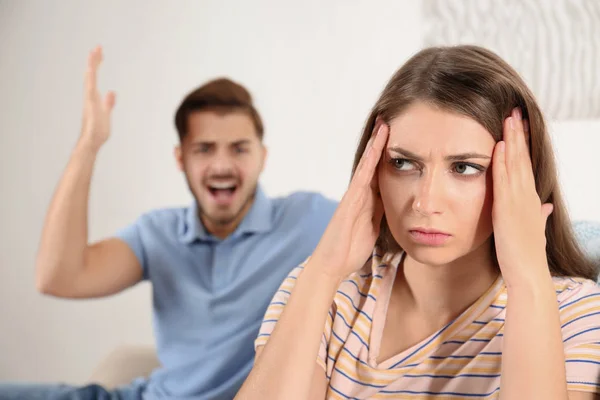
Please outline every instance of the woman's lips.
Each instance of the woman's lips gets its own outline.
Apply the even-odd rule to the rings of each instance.
[[[411,238],[416,242],[420,244],[432,246],[439,246],[445,244],[451,236],[451,235],[443,232],[429,229],[420,228],[410,229],[409,231]]]

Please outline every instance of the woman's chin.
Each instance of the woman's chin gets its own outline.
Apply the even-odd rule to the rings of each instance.
[[[408,245],[403,247],[408,257],[409,257],[418,263],[433,266],[440,266],[447,265],[458,259],[461,255],[457,253],[455,249],[444,247],[436,247],[422,246]]]

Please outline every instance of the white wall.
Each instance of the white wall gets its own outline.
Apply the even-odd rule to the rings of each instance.
[[[109,235],[147,209],[189,202],[188,190],[174,163],[171,150],[176,142],[173,114],[184,93],[211,78],[225,74],[250,87],[265,121],[270,156],[262,181],[268,193],[275,195],[298,189],[312,189],[340,199],[346,185],[357,138],[369,110],[389,76],[419,45],[419,5],[412,1],[385,0],[375,7],[371,1],[217,1],[89,1],[67,0],[0,1],[0,162],[2,197],[0,209],[0,380],[83,381],[100,359],[119,343],[152,343],[149,288],[146,284],[110,299],[87,301],[60,301],[38,295],[34,289],[34,259],[46,207],[79,132],[83,74],[88,51],[99,42],[105,48],[105,61],[100,72],[100,88],[117,90],[117,102],[113,122],[113,134],[99,157],[92,188],[90,236],[92,240]]]
[[[149,286],[142,285],[110,299],[87,301],[61,301],[41,296],[34,291],[34,258],[45,211],[79,131],[83,74],[87,52],[99,42],[105,48],[105,60],[100,75],[100,88],[118,91],[112,134],[98,161],[92,189],[90,230],[91,240],[107,236],[149,208],[187,203],[190,199],[186,187],[172,160],[172,148],[177,139],[172,121],[174,111],[185,92],[207,80],[224,74],[243,83],[252,91],[264,119],[270,156],[262,181],[268,193],[276,195],[299,189],[317,190],[339,199],[347,184],[356,141],[370,107],[392,72],[420,47],[421,2],[393,0],[263,1],[154,1],[0,0],[0,163],[2,196],[0,206],[0,379],[83,382],[100,359],[119,343],[152,343]],[[582,121],[552,125],[561,158],[561,178],[567,182],[567,195],[576,217],[591,217],[600,220],[600,192],[595,180],[596,156],[600,143],[600,122]]]
[[[600,221],[600,120],[572,120],[568,121],[549,121],[549,127],[558,163],[561,186],[572,219],[580,220],[585,219]]]

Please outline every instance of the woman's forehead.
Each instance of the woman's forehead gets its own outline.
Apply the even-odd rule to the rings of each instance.
[[[387,147],[399,146],[413,149],[410,151],[425,150],[429,148],[450,147],[459,150],[464,150],[469,147],[477,147],[480,151],[485,148],[493,148],[495,141],[491,134],[480,124],[473,119],[463,115],[434,107],[425,103],[414,103],[401,114],[390,121],[390,134]]]

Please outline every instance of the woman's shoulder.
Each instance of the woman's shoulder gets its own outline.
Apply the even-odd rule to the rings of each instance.
[[[593,281],[588,279],[572,277],[554,278],[560,314],[560,320],[564,346],[568,363],[575,365],[585,362],[586,368],[589,363],[598,364],[598,343],[600,343],[600,287]]]
[[[578,277],[553,277],[553,280],[559,303],[563,303],[583,298],[596,298],[600,303],[600,286],[592,280]]]
[[[585,316],[588,318],[593,315],[595,320],[596,318],[600,324],[600,286],[592,280],[578,277],[554,277],[553,280],[557,296],[561,318],[566,318],[570,319]]]
[[[350,275],[341,283],[336,297],[350,298],[354,300],[358,300],[370,297],[374,299],[379,291],[379,288],[389,280],[393,281],[397,267],[402,256],[402,253],[386,253],[381,251],[376,247],[361,269]]]

